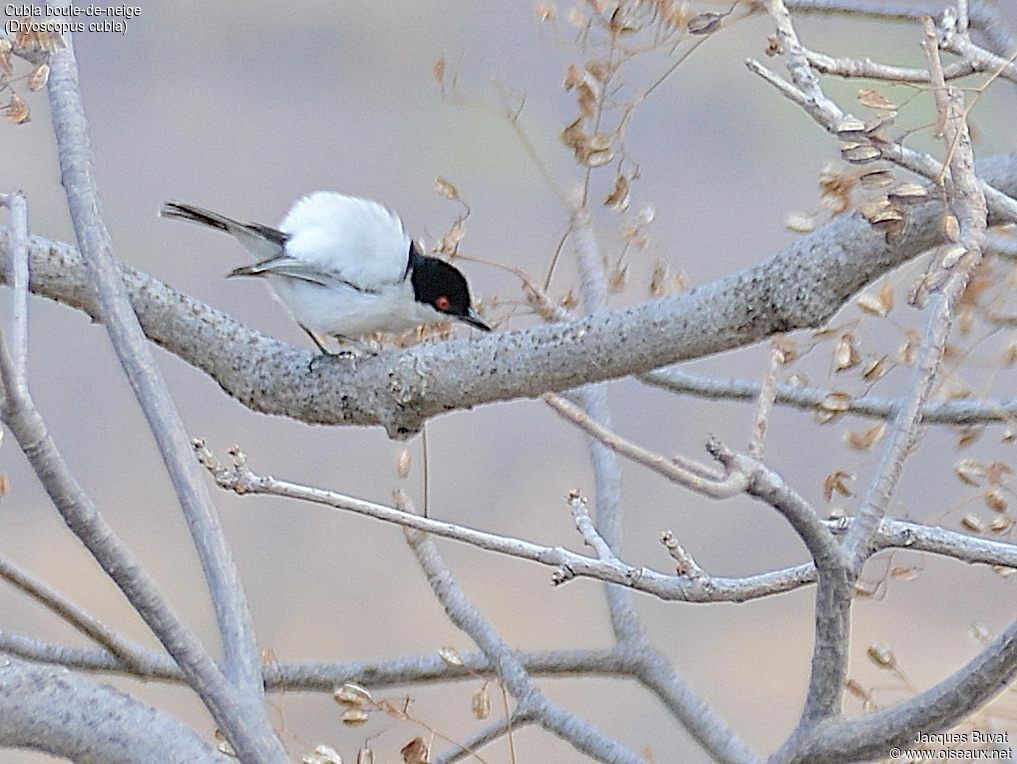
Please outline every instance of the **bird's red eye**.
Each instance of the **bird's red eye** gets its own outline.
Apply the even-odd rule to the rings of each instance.
[[[451,301],[448,297],[443,295],[438,297],[435,301],[434,304],[437,310],[442,312],[446,312],[450,309],[451,305]]]

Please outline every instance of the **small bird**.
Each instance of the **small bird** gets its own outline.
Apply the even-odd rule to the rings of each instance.
[[[258,258],[256,263],[234,269],[227,276],[258,276],[267,278],[276,297],[323,353],[328,353],[323,343],[327,336],[353,341],[373,332],[398,333],[420,325],[459,320],[485,332],[492,330],[473,309],[467,281],[459,270],[444,261],[423,254],[406,233],[399,217],[375,201],[333,192],[315,192],[296,201],[277,229],[256,223],[243,223],[197,206],[167,201],[160,215],[198,223],[229,233]]]

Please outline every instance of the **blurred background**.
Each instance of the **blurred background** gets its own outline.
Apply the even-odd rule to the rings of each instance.
[[[582,64],[567,2],[557,3],[555,20],[540,22],[533,3],[409,0],[384,2],[143,3],[123,34],[78,34],[75,43],[106,218],[120,259],[272,335],[306,348],[309,343],[257,280],[223,280],[246,256],[227,236],[157,218],[163,200],[191,202],[247,220],[276,224],[297,196],[327,188],[378,199],[401,213],[410,234],[434,245],[462,212],[433,189],[436,176],[453,182],[470,207],[462,253],[523,269],[541,282],[568,226],[567,213],[503,112],[524,103],[517,122],[557,183],[572,194],[583,177],[558,135],[576,116],[575,94],[561,89],[568,64]],[[628,212],[597,208],[601,247],[613,263],[624,247],[623,227],[652,204],[646,244],[627,253],[628,286],[611,298],[614,306],[648,300],[650,275],[660,262],[691,287],[758,263],[798,237],[784,225],[790,212],[824,217],[817,180],[825,165],[838,162],[838,144],[746,68],[744,58],[763,59],[772,22],[757,15],[705,41],[637,110],[627,134],[626,152],[640,167]],[[274,499],[216,494],[217,505],[241,573],[262,645],[279,661],[379,659],[475,646],[442,615],[397,528],[351,515]],[[145,562],[181,615],[211,642],[216,629],[191,543],[150,436],[101,328],[73,309],[33,298],[30,361],[32,391],[63,454],[120,535]],[[517,401],[444,416],[428,424],[430,514],[445,520],[582,551],[565,499],[568,489],[594,490],[582,436],[538,401]],[[759,752],[771,751],[795,726],[804,696],[812,644],[812,589],[738,605],[686,605],[634,598],[651,634],[685,679]],[[1015,618],[1015,582],[988,569],[903,553],[876,559],[865,571],[875,593],[855,607],[852,675],[883,706],[939,681],[976,653],[980,634],[992,634]],[[188,428],[219,454],[240,443],[254,470],[380,502],[390,501],[399,449],[379,428],[322,428],[253,413],[229,398],[206,375],[155,349]],[[742,498],[714,504],[624,463],[625,561],[671,571],[658,535],[669,528],[711,575],[739,576],[804,562],[806,551],[775,511]],[[548,569],[438,540],[463,589],[505,639],[518,648],[602,647],[611,641],[601,587],[584,579],[554,589]],[[0,503],[0,550],[136,640],[156,643],[54,512],[14,442],[0,450],[10,489]],[[618,431],[651,449],[700,457],[709,433],[741,449],[747,441],[753,406],[676,396],[626,380],[609,386]],[[706,762],[705,755],[656,700],[632,681],[540,680],[546,693],[654,761]],[[894,500],[893,515],[960,529],[965,512],[993,519],[977,488],[957,482],[950,467],[959,458],[1007,461],[1002,426],[988,428],[961,453],[956,429],[930,428]],[[847,449],[844,434],[873,423],[848,417],[820,427],[813,414],[778,407],[770,428],[769,462],[823,512],[823,478],[837,469],[857,475],[850,487],[862,493],[880,452]],[[31,123],[2,126],[3,191],[27,191],[34,234],[72,242],[44,93],[30,94]],[[324,742],[351,758],[367,738],[385,763],[425,728],[379,715],[363,727],[345,728],[329,694],[285,693],[270,697],[285,743],[296,759]],[[921,64],[918,26],[801,17],[802,40],[817,50],[914,66]],[[479,681],[378,691],[383,698],[411,698],[413,716],[456,740],[481,727],[469,708]],[[848,306],[833,323],[853,326],[866,354],[892,353],[924,317],[903,302],[917,268],[891,275],[899,306],[881,323]],[[1013,83],[998,81],[972,111],[980,156],[1015,150]],[[82,637],[15,591],[0,587],[1,628],[66,644],[85,644]],[[187,690],[113,678],[109,682],[186,720],[211,740],[214,724]],[[461,265],[498,322],[523,298],[517,279],[499,268],[468,262]],[[766,370],[766,348],[752,348],[686,365],[688,371],[758,380]],[[999,368],[998,333],[971,358],[978,381],[960,380],[985,396],[1013,389],[1013,371]],[[527,728],[516,735],[518,762],[577,762],[585,759],[546,733]],[[833,378],[828,341],[795,368],[815,384],[858,391],[857,379]],[[633,63],[623,77],[636,91],[654,82],[674,59],[653,53]],[[1017,699],[1010,692],[977,722],[978,729],[1017,728]],[[557,299],[576,286],[568,244],[550,288]],[[898,121],[916,129],[931,121],[931,100],[923,96]],[[865,657],[872,644],[892,649],[900,671],[881,670]],[[828,90],[850,111],[859,83],[830,82]],[[417,438],[408,485],[420,504],[421,453]],[[500,328],[524,328],[539,321],[521,307]],[[613,173],[594,173],[595,205],[610,191]],[[884,396],[900,390],[907,375],[897,372],[874,389]],[[486,762],[510,761],[504,740],[482,751]],[[38,754],[3,752],[0,759],[17,763],[49,760]],[[432,76],[437,57],[445,56],[445,95]],[[943,154],[926,130],[912,145]],[[1017,20],[1016,0],[999,0],[1004,17]],[[833,504],[852,510],[858,498],[839,497]]]

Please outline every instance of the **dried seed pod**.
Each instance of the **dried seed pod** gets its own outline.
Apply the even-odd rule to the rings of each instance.
[[[888,169],[883,168],[867,172],[860,176],[860,181],[863,187],[867,190],[879,190],[892,184],[894,177],[892,171]]]
[[[464,662],[460,654],[453,647],[442,647],[438,652],[440,658],[449,665],[458,667],[464,665]]]
[[[491,703],[490,696],[486,683],[472,696],[471,706],[474,717],[479,720],[483,720],[489,717],[491,709]]]
[[[835,347],[833,355],[835,371],[839,372],[850,369],[858,365],[861,359],[853,333],[848,332],[842,335]]]
[[[341,717],[341,721],[344,725],[351,726],[356,726],[366,723],[370,717],[369,712],[363,709],[353,708],[345,710]]]
[[[627,209],[630,203],[629,186],[629,180],[624,175],[618,174],[615,179],[615,184],[611,193],[604,199],[603,204],[608,207],[623,211]]]
[[[459,192],[455,185],[449,181],[441,177],[435,177],[434,184],[435,191],[445,198],[454,201],[460,201]]]
[[[891,202],[906,203],[915,203],[927,200],[928,196],[928,192],[926,188],[920,184],[910,183],[905,183],[895,188],[887,194],[888,198]]]
[[[861,104],[869,108],[884,110],[897,110],[898,106],[894,104],[887,99],[880,93],[873,89],[863,89],[858,91],[858,99]]]
[[[978,517],[971,514],[965,514],[961,519],[961,525],[966,529],[975,533],[983,533],[985,530],[985,523]]]
[[[711,12],[705,12],[699,14],[688,21],[687,28],[690,34],[697,35],[703,35],[710,34],[717,30],[726,14]]]
[[[373,698],[367,689],[353,682],[346,682],[341,687],[337,688],[333,691],[333,697],[335,701],[343,705],[354,707],[362,707],[365,705],[374,703]]]
[[[883,645],[873,644],[868,647],[866,653],[870,660],[879,667],[885,669],[892,669],[896,668],[897,663],[895,655],[891,649]]]
[[[842,144],[841,155],[844,160],[852,164],[859,165],[866,164],[877,161],[882,157],[881,150],[870,144],[849,143],[847,144]]]
[[[44,62],[37,65],[28,76],[27,83],[29,90],[35,92],[39,91],[46,86],[49,77],[50,69],[49,65]]]

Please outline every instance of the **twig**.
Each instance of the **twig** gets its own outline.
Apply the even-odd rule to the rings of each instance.
[[[104,625],[101,621],[77,606],[65,596],[11,561],[0,557],[0,576],[60,617],[108,651],[125,665],[128,671],[139,671],[141,666],[148,662],[152,656],[152,652]]]
[[[749,402],[759,399],[761,384],[755,381],[727,378],[710,378],[691,374],[675,369],[663,369],[639,376],[640,381],[677,393],[686,393],[710,399],[725,399]],[[922,412],[922,424],[969,424],[1013,421],[1017,416],[1017,399],[989,400],[957,399],[926,404]],[[780,383],[776,387],[776,403],[787,405],[804,410],[822,410],[832,391],[819,388],[801,387]],[[863,396],[843,401],[844,413],[882,419],[892,419],[900,408],[901,400],[871,396]]]
[[[729,471],[723,474],[719,474],[695,462],[677,456],[669,460],[661,455],[647,450],[618,435],[589,418],[582,410],[560,396],[546,393],[544,400],[561,415],[614,451],[660,474],[671,481],[712,498],[726,498],[745,491],[746,477],[737,471]]]

